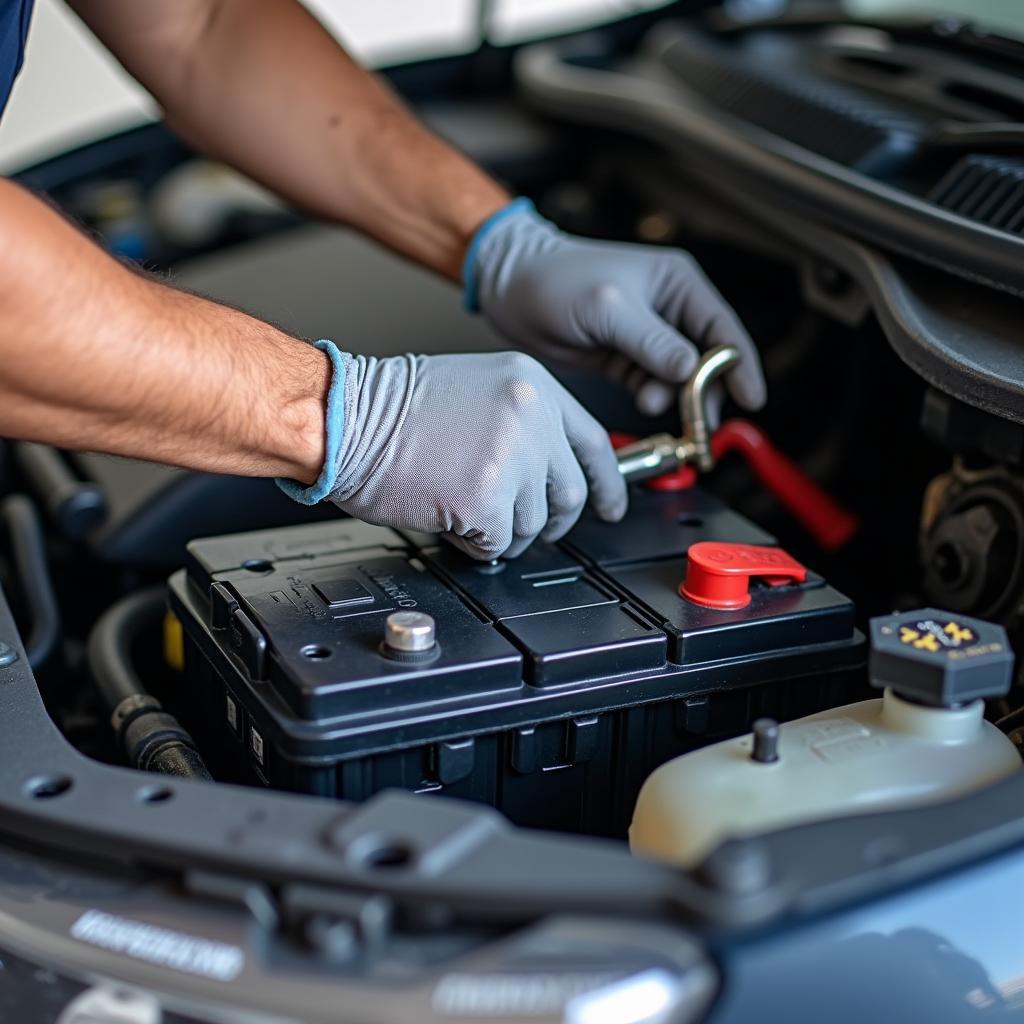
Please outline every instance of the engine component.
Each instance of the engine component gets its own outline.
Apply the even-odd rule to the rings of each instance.
[[[203,540],[189,546],[189,567],[171,579],[171,602],[187,639],[185,680],[200,721],[187,723],[203,749],[220,748],[270,786],[360,800],[389,785],[492,803],[520,824],[623,836],[641,780],[664,759],[742,729],[761,713],[787,718],[849,699],[845,671],[863,662],[863,647],[850,602],[812,572],[781,587],[752,582],[747,607],[716,611],[680,596],[688,548],[706,539],[769,546],[773,538],[698,489],[662,494],[640,488],[624,523],[609,525],[587,517],[558,545],[536,543],[516,561],[475,562],[432,536],[407,536],[351,520]]]
[[[938,205],[962,216],[976,220],[993,228],[1009,232],[1019,231],[1024,219],[1024,206],[1021,201],[1018,185],[1024,178],[1024,164],[1017,158],[972,153],[961,158],[932,190],[929,199]]]
[[[820,818],[936,801],[968,793],[1021,770],[1021,757],[1012,743],[997,727],[984,720],[984,698],[1004,695],[1010,687],[1013,658],[1003,627],[929,609],[872,620],[871,679],[884,695],[785,724],[757,721],[751,735],[704,748],[663,765],[647,780],[640,793],[630,832],[631,849],[637,853],[684,864],[696,863],[722,841]]]
[[[191,738],[174,717],[165,711],[159,701],[147,694],[142,693],[125,698],[112,713],[111,722],[130,765],[141,770],[178,777],[211,781],[211,777]]]
[[[47,445],[24,441],[11,444],[14,461],[52,521],[66,537],[77,540],[83,538],[105,518],[107,512],[105,499],[101,490],[94,484],[77,479],[58,451]]]
[[[88,662],[99,691],[111,713],[111,724],[130,765],[141,770],[208,781],[211,777],[192,739],[175,718],[165,710],[157,699],[146,693],[132,666],[131,645],[146,625],[159,623],[164,613],[165,599],[163,588],[157,587],[138,592],[118,601],[102,615],[93,628],[88,643]]]
[[[42,525],[32,502],[22,494],[8,496],[0,505],[0,526],[9,538],[11,555],[32,627],[26,644],[26,653],[29,663],[35,671],[40,669],[59,647],[61,634],[61,616],[53,586]]]
[[[924,593],[929,600],[955,611],[995,619],[1012,626],[1012,617],[1018,608],[1024,588],[1024,485],[1009,469],[968,470],[960,460],[952,471],[934,480],[926,496],[921,548]]]

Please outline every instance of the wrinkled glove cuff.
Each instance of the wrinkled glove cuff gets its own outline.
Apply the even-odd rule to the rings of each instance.
[[[471,239],[464,258],[462,267],[463,299],[464,308],[469,312],[475,313],[480,311],[478,291],[477,261],[481,247],[485,239],[498,224],[519,212],[528,212],[536,215],[536,210],[531,200],[523,196],[514,200],[484,220]]]
[[[313,505],[327,498],[334,489],[339,471],[339,460],[345,429],[345,402],[346,368],[352,357],[342,352],[331,340],[323,339],[315,342],[315,347],[327,353],[332,363],[332,378],[328,394],[325,421],[325,460],[320,474],[314,485],[304,486],[293,480],[279,478],[275,482],[287,495],[302,504]]]

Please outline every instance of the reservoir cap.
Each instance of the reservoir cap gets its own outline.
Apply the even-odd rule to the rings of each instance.
[[[870,620],[871,641],[870,670],[872,684],[880,688],[890,687],[901,696],[933,706],[948,706],[1006,694],[1011,684],[1014,657],[1004,627],[977,619],[934,609],[923,609]]]

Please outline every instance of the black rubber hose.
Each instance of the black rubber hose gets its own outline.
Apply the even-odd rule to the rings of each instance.
[[[25,642],[27,660],[33,670],[39,670],[56,650],[60,639],[61,619],[50,574],[43,529],[40,518],[32,502],[24,496],[15,494],[5,499],[0,506],[0,517],[9,540],[12,559],[30,622],[28,638]]]
[[[159,622],[166,608],[166,595],[163,586],[158,585],[138,591],[119,600],[109,607],[96,622],[89,636],[87,654],[90,671],[111,714],[125,699],[147,693],[134,669],[131,657],[131,646],[142,630]]]
[[[13,460],[53,522],[65,536],[76,540],[82,538],[103,521],[107,513],[106,500],[97,484],[77,479],[59,451],[48,445],[22,441],[12,444]]]
[[[163,586],[154,586],[130,595],[113,604],[97,621],[89,636],[87,655],[90,671],[111,714],[111,721],[129,763],[142,770],[209,781],[211,777],[192,739],[172,715],[164,711],[158,700],[147,693],[133,666],[131,654],[133,644],[144,628],[160,623],[165,607],[165,592]]]

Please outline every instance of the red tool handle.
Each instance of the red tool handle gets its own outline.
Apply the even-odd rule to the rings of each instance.
[[[731,452],[737,452],[745,459],[758,479],[801,524],[824,550],[833,551],[842,547],[852,538],[859,526],[858,519],[829,495],[774,446],[760,428],[745,419],[731,419],[722,424],[712,439],[712,451],[716,460]],[[686,466],[647,483],[652,489],[673,491],[687,489],[696,482],[696,471],[690,466]],[[612,445],[624,444],[634,439],[618,434],[612,434]]]
[[[830,496],[773,445],[762,430],[749,421],[734,419],[725,422],[712,438],[712,450],[716,459],[734,450],[742,455],[760,481],[804,527],[824,550],[833,551],[843,547],[858,530],[858,519]]]

